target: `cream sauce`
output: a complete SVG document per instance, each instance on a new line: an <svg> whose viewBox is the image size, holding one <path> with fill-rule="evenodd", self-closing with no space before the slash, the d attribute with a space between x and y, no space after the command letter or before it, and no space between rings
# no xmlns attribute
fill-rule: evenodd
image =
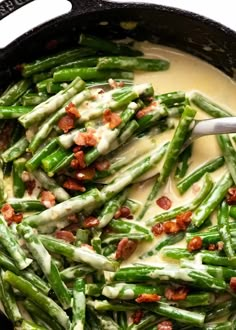
<svg viewBox="0 0 236 330"><path fill-rule="evenodd" d="M236 83L223 73L207 63L193 56L175 49L152 44L148 42L137 42L135 46L144 52L146 57L153 58L164 58L170 61L170 69L162 72L137 72L135 75L135 84L141 84L147 82L152 83L156 94L158 94L181 90L188 92L192 90L198 90L205 94L216 102L223 105L228 108L231 113L236 115ZM221 155L215 136L208 136L199 139L194 142L193 151L188 173L199 167L199 166ZM174 178L170 178L166 185L160 191L158 196L168 196L172 202L172 207L182 205L191 200L196 196L200 187L197 183L182 196L178 192L175 186ZM131 257L122 264L125 266L136 262L158 265L164 261L159 254L140 260L139 256L148 251L158 243L161 238L156 238L151 242L145 242L141 243ZM152 178L148 180L134 185L129 197L141 203L145 201L150 191L154 181ZM155 141L155 145L163 144L172 138L174 130L170 130L159 134ZM164 212L154 202L145 215L144 220L153 217L153 215ZM210 175L215 182L225 170L225 165ZM196 119L203 119L210 117L198 109ZM185 247L187 242L183 241L176 244L175 247ZM176 262L168 259L168 263L174 263ZM157 165L160 169L163 161Z"/></svg>

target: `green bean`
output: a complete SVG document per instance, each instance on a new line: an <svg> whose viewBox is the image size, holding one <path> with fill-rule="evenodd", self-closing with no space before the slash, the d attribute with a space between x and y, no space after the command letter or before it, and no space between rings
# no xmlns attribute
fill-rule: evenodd
<svg viewBox="0 0 236 330"><path fill-rule="evenodd" d="M110 57L103 57L98 59L97 69L102 70L108 70L115 69L132 71L134 70L155 71L163 71L168 69L170 65L168 61L161 59L151 59L134 57L116 56L117 57L113 56L114 57L108 56Z"/></svg>
<svg viewBox="0 0 236 330"><path fill-rule="evenodd" d="M44 247L40 240L31 227L27 226L24 224L20 224L18 227L18 231L22 236L26 242L26 244L32 255L39 265L42 271L46 277L57 297L60 302L65 309L70 307L70 303L71 297L66 286L62 281L58 270L55 264L50 255Z"/></svg>
<svg viewBox="0 0 236 330"><path fill-rule="evenodd" d="M24 300L23 304L26 309L30 314L33 319L34 319L35 316L41 319L42 320L49 326L53 329L57 330L61 330L62 329L60 325L54 320L52 320L50 316L36 305L28 299L27 299L25 300Z"/></svg>
<svg viewBox="0 0 236 330"><path fill-rule="evenodd" d="M97 64L99 57L87 57L89 58L85 58L70 62L65 64L61 64L61 65L55 67L51 70L52 72L53 73L62 69L71 68L89 67L95 67Z"/></svg>
<svg viewBox="0 0 236 330"><path fill-rule="evenodd" d="M222 152L228 169L230 173L235 184L236 184L236 153L233 145L230 139L229 135L223 134L225 135L219 134L221 135L217 135L217 140L221 149Z"/></svg>
<svg viewBox="0 0 236 330"><path fill-rule="evenodd" d="M217 117L215 118L222 117L227 117L232 115L225 109L219 105L215 103L204 95L196 91L192 91L188 96L189 100L195 105L197 106L205 112L213 117Z"/></svg>
<svg viewBox="0 0 236 330"><path fill-rule="evenodd" d="M177 161L177 165L175 173L175 177L176 179L180 179L184 177L186 174L188 170L189 166L189 159L191 158L192 154L192 145L189 145L179 156Z"/></svg>
<svg viewBox="0 0 236 330"><path fill-rule="evenodd" d="M88 47L97 51L100 51L109 53L117 55L137 56L144 55L141 51L134 49L124 44L120 43L116 43L112 41L89 35L81 34L80 36L79 43L80 45Z"/></svg>
<svg viewBox="0 0 236 330"><path fill-rule="evenodd" d="M86 275L91 273L95 271L94 270L93 268L83 264L75 264L77 265L73 266L63 269L60 273L60 275L63 281L70 282L77 279L77 278L86 276Z"/></svg>
<svg viewBox="0 0 236 330"><path fill-rule="evenodd" d="M186 191L206 173L213 172L222 166L223 166L224 162L224 157L217 157L217 158L210 161L205 164L194 171L177 183L177 188L182 195L185 191Z"/></svg>
<svg viewBox="0 0 236 330"><path fill-rule="evenodd" d="M21 330L45 330L45 328L40 326L36 324L31 321L25 320L24 319L21 325Z"/></svg>
<svg viewBox="0 0 236 330"><path fill-rule="evenodd" d="M79 262L83 262L87 264L96 269L101 269L110 271L114 271L117 267L117 262L108 260L108 259L96 253L92 252L88 249L84 247L75 247L67 243L65 243L61 240L56 239L54 238L50 238L44 235L40 235L40 239L45 247L50 251L54 253L61 254L75 261Z"/></svg>
<svg viewBox="0 0 236 330"><path fill-rule="evenodd" d="M164 185L172 169L173 165L176 161L179 153L189 131L190 126L193 121L195 114L196 116L196 111L192 109L188 106L186 106L184 111L181 117L177 128L176 128L174 136L169 145L163 166L160 174L157 178L147 199L145 203L142 212L138 217L143 218L147 210L152 202L155 198L160 188L160 187Z"/></svg>
<svg viewBox="0 0 236 330"><path fill-rule="evenodd" d="M26 128L28 128L32 125L38 124L48 117L47 116L55 112L59 108L66 102L76 94L84 88L84 82L78 77L72 81L70 85L62 91L55 95L54 95L44 102L35 107L32 111L24 115L19 118L20 123Z"/></svg>
<svg viewBox="0 0 236 330"><path fill-rule="evenodd" d="M217 219L218 221L218 229L220 236L222 242L223 240L224 246L224 251L228 258L231 258L235 256L235 255L232 244L232 239L230 231L229 222L229 209L228 205L224 200L219 207Z"/></svg>
<svg viewBox="0 0 236 330"><path fill-rule="evenodd" d="M45 210L45 207L39 200L19 198L11 198L7 200L7 203L11 205L16 212L26 212L37 211L41 211Z"/></svg>
<svg viewBox="0 0 236 330"><path fill-rule="evenodd" d="M0 299L3 304L5 312L6 312L8 318L15 324L19 321L22 320L22 316L18 308L13 291L9 284L3 279L4 274L4 270L0 270Z"/></svg>
<svg viewBox="0 0 236 330"><path fill-rule="evenodd" d="M47 313L65 329L67 329L70 327L70 323L68 315L64 312L62 308L58 305L50 298L39 292L37 288L33 286L30 282L15 274L9 271L6 271L3 278L5 280L13 287L17 289L21 292L32 301L40 308Z"/></svg>
<svg viewBox="0 0 236 330"><path fill-rule="evenodd" d="M85 288L85 283L83 279L77 279L74 286L73 291L73 299L72 312L73 318L72 323L71 330L75 330L79 328L83 329L85 324L85 311L86 307Z"/></svg>
<svg viewBox="0 0 236 330"><path fill-rule="evenodd" d="M29 144L28 139L27 141L26 137L22 137L21 139L9 148L3 152L1 156L4 162L7 163L16 159L25 153L26 150Z"/></svg>
<svg viewBox="0 0 236 330"><path fill-rule="evenodd" d="M140 256L140 259L144 259L150 256L156 255L158 251L159 251L165 246L173 245L181 241L182 241L185 236L185 233L183 232L179 232L179 233L171 235L168 235L158 242L158 244L153 248L146 252Z"/></svg>
<svg viewBox="0 0 236 330"><path fill-rule="evenodd" d="M205 198L195 211L192 217L192 222L195 226L199 227L208 217L215 209L223 199L224 198L227 191L233 183L232 179L230 174L226 173L220 178L220 180L219 181L215 183L212 189L209 194Z"/></svg>
<svg viewBox="0 0 236 330"><path fill-rule="evenodd" d="M126 71L112 71L108 70L100 71L95 67L89 67L85 68L72 68L62 69L59 71L54 72L53 77L54 82L69 82L73 80L77 77L79 77L85 81L91 81L102 80L111 78L116 79L116 78L123 79L133 79L134 76L132 72Z"/></svg>
<svg viewBox="0 0 236 330"><path fill-rule="evenodd" d="M53 152L54 152L58 145L57 143L57 139L55 138L51 140L47 143L47 144L37 151L26 163L26 167L30 172L36 169L40 166L42 160L52 153Z"/></svg>
<svg viewBox="0 0 236 330"><path fill-rule="evenodd" d="M41 103L46 101L49 97L47 94L41 93L35 94L37 93L28 93L24 95L23 95L21 99L22 105L25 107L36 106ZM29 108L29 111L26 110L25 112L20 114L21 115L28 112L32 110L32 108Z"/></svg>
<svg viewBox="0 0 236 330"><path fill-rule="evenodd" d="M7 88L7 90L1 95L0 100L0 105L5 106L10 106L14 104L23 94L27 91L31 84L30 80L20 80Z"/></svg>
<svg viewBox="0 0 236 330"><path fill-rule="evenodd" d="M32 63L24 64L23 65L22 73L24 77L28 77L35 74L52 68L65 63L80 59L81 58L89 56L93 56L96 52L91 49L87 48L77 48L71 50L62 52L33 62Z"/></svg>
<svg viewBox="0 0 236 330"><path fill-rule="evenodd" d="M18 198L22 198L24 196L25 190L25 184L22 179L22 174L25 169L26 158L19 158L15 160L14 159L13 166L13 189L14 197Z"/></svg>
<svg viewBox="0 0 236 330"><path fill-rule="evenodd" d="M0 119L12 119L17 118L23 115L28 113L28 112L32 111L32 107L28 106L22 106L16 105L18 106L0 106Z"/></svg>
<svg viewBox="0 0 236 330"><path fill-rule="evenodd" d="M29 266L32 261L31 259L26 257L24 250L22 249L17 241L17 239L10 229L2 216L0 216L0 241L1 243L12 258L19 269L21 270Z"/></svg>

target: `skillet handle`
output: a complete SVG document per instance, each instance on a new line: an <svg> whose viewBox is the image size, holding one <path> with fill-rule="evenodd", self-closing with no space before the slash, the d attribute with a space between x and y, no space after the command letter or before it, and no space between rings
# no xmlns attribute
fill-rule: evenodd
<svg viewBox="0 0 236 330"><path fill-rule="evenodd" d="M3 0L0 4L0 20L7 16L13 12L20 8L28 3L32 2L34 0Z"/></svg>

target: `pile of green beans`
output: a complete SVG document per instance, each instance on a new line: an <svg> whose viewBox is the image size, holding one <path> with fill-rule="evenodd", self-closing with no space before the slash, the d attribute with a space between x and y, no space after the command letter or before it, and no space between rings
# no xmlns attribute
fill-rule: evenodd
<svg viewBox="0 0 236 330"><path fill-rule="evenodd" d="M189 165L194 154L192 146L181 153L183 144L190 134L198 108L214 117L231 116L226 110L198 92L172 91L168 93L157 95L149 81L136 86L133 80L136 71L156 71L168 70L170 63L164 59L150 59L132 46L82 34L76 48L65 51L21 65L21 78L6 88L0 96L0 131L3 139L0 150L0 202L1 206L0 223L0 299L5 313L16 329L29 330L99 330L130 330L155 329L163 322L171 322L173 329L236 329L235 312L235 291L230 283L236 276L236 226L233 221L236 217L236 208L229 205L227 197L229 190L236 182L236 152L230 137L226 135L216 136L222 155L207 162L193 171L189 172ZM201 189L192 200L185 204L157 213L149 211L171 177L178 193L182 196L197 183ZM166 222L177 223L178 218L187 211L192 211L190 225L175 232L156 233L156 229L165 227ZM153 175L152 185L147 198L141 202L132 199L132 194L143 177ZM80 115L73 119L73 127L67 131L62 129L59 123L67 114L72 103ZM77 139L87 133L97 137L97 145L78 145ZM169 298L166 291L185 287L187 295L180 299ZM135 153L125 154L127 148L143 140L148 142L145 151L139 150ZM108 110L121 121L114 127L103 121ZM156 143L155 138L168 129L172 138L164 143ZM197 235L203 245L196 251L190 251L188 246ZM83 152L84 164L77 168L71 166L78 152ZM139 253L134 264L123 266L122 261L130 257L135 249ZM211 173L224 166L224 173L217 182ZM48 205L40 195L51 192L52 204ZM150 257L163 257L164 263L147 263ZM173 245L182 241L186 246L179 249ZM93 174L83 180L86 171ZM215 250L220 242L222 251ZM215 251L208 251L209 246L214 246ZM73 182L70 187L64 182ZM176 263L167 263L172 258ZM215 217L217 224L211 225ZM140 315L138 322L135 316Z"/></svg>

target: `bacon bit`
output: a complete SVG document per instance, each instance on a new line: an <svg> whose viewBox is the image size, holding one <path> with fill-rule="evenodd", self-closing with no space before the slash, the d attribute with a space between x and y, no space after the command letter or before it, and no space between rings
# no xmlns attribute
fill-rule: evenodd
<svg viewBox="0 0 236 330"><path fill-rule="evenodd" d="M34 190L36 186L36 181L34 180L30 180L25 182L26 188L27 191L29 195L32 195Z"/></svg>
<svg viewBox="0 0 236 330"><path fill-rule="evenodd" d="M186 287L172 288L168 287L170 288L166 288L165 293L165 297L169 300L177 301L181 300L185 300L186 298L188 293L188 289Z"/></svg>
<svg viewBox="0 0 236 330"><path fill-rule="evenodd" d="M73 153L76 153L81 150L81 147L79 146L75 146L73 149Z"/></svg>
<svg viewBox="0 0 236 330"><path fill-rule="evenodd" d="M231 205L235 205L236 203L236 187L232 187L228 189L228 195L226 196L226 200L227 204Z"/></svg>
<svg viewBox="0 0 236 330"><path fill-rule="evenodd" d="M174 234L180 231L180 228L176 222L172 221L166 221L168 222L164 222L163 225L163 231L167 234Z"/></svg>
<svg viewBox="0 0 236 330"><path fill-rule="evenodd" d="M116 211L116 212L114 216L115 219L117 219L121 217L126 218L130 217L131 213L130 209L127 207L124 206L122 207Z"/></svg>
<svg viewBox="0 0 236 330"><path fill-rule="evenodd" d="M95 166L96 170L101 171L103 171L109 169L110 165L110 162L108 160L105 160L97 162L96 161Z"/></svg>
<svg viewBox="0 0 236 330"><path fill-rule="evenodd" d="M216 244L209 244L208 246L208 250L211 251L215 251L217 249Z"/></svg>
<svg viewBox="0 0 236 330"><path fill-rule="evenodd" d="M77 179L80 180L84 181L87 180L92 180L94 178L95 174L95 169L93 168L89 168L90 167L80 170L75 174Z"/></svg>
<svg viewBox="0 0 236 330"><path fill-rule="evenodd" d="M134 324L139 324L141 320L142 319L144 314L142 310L137 310L137 312L136 310L132 316L132 319Z"/></svg>
<svg viewBox="0 0 236 330"><path fill-rule="evenodd" d="M137 243L134 241L130 240L127 238L123 238L118 244L116 252L116 259L123 260L125 260L129 258L135 250L137 246Z"/></svg>
<svg viewBox="0 0 236 330"><path fill-rule="evenodd" d="M74 234L76 234L77 230L81 227L79 224L80 223L72 223L67 226L63 228L63 230L71 232Z"/></svg>
<svg viewBox="0 0 236 330"><path fill-rule="evenodd" d="M104 89L100 89L98 93L99 94L104 94L105 93Z"/></svg>
<svg viewBox="0 0 236 330"><path fill-rule="evenodd" d="M172 204L171 200L167 197L166 196L162 196L162 197L156 200L156 204L161 208L165 210L167 210L171 208Z"/></svg>
<svg viewBox="0 0 236 330"><path fill-rule="evenodd" d="M192 212L191 211L187 211L183 213L176 216L176 222L178 226L179 226L181 230L186 230L191 221Z"/></svg>
<svg viewBox="0 0 236 330"><path fill-rule="evenodd" d="M83 227L86 228L90 228L95 227L99 225L99 220L95 217L91 216L87 218L83 221Z"/></svg>
<svg viewBox="0 0 236 330"><path fill-rule="evenodd" d="M230 282L230 287L235 293L236 291L236 277L231 277Z"/></svg>
<svg viewBox="0 0 236 330"><path fill-rule="evenodd" d="M120 125L122 121L121 117L116 113L112 112L110 109L106 109L103 114L103 122L104 124L109 123L109 124L110 129L113 129Z"/></svg>
<svg viewBox="0 0 236 330"><path fill-rule="evenodd" d="M65 109L68 115L72 117L73 118L80 118L81 115L80 114L74 103L70 102L69 105L67 105Z"/></svg>
<svg viewBox="0 0 236 330"><path fill-rule="evenodd" d="M55 201L55 196L52 192L48 191L42 191L41 196L41 202L46 208L50 208L54 206L56 202Z"/></svg>
<svg viewBox="0 0 236 330"><path fill-rule="evenodd" d="M112 89L115 89L119 87L124 87L124 83L123 81L119 82L116 81L111 78L108 80L108 82L109 84Z"/></svg>
<svg viewBox="0 0 236 330"><path fill-rule="evenodd" d="M69 243L73 243L75 240L75 238L73 234L69 231L63 230L59 230L61 231L56 231L55 236L56 238L61 239Z"/></svg>
<svg viewBox="0 0 236 330"><path fill-rule="evenodd" d="M171 330L173 329L173 325L171 321L164 321L160 323L157 325L157 330Z"/></svg>
<svg viewBox="0 0 236 330"><path fill-rule="evenodd" d="M75 169L83 168L87 167L86 166L84 155L84 152L81 150L74 153L75 160L74 158L71 162L71 167Z"/></svg>
<svg viewBox="0 0 236 330"><path fill-rule="evenodd" d="M4 127L1 133L2 133L1 135L0 146L0 150L4 150L8 147L10 140L10 138L12 134L14 128L14 124L12 123L7 123Z"/></svg>
<svg viewBox="0 0 236 330"><path fill-rule="evenodd" d="M193 237L188 243L187 248L189 252L191 252L201 249L203 244L202 239L201 237L197 236Z"/></svg>
<svg viewBox="0 0 236 330"><path fill-rule="evenodd" d="M76 214L72 214L67 217L68 221L72 222L73 223L77 223L79 220L77 215Z"/></svg>
<svg viewBox="0 0 236 330"><path fill-rule="evenodd" d="M151 230L153 231L151 232L155 235L153 236L158 236L162 234L164 230L163 225L162 223L157 223L157 224L153 226Z"/></svg>
<svg viewBox="0 0 236 330"><path fill-rule="evenodd" d="M66 115L62 117L58 122L58 127L65 133L69 132L72 128L74 128L75 123L74 122L74 117L73 119L70 115Z"/></svg>
<svg viewBox="0 0 236 330"><path fill-rule="evenodd" d="M148 106L147 107L140 110L136 113L136 118L139 119L143 117L147 114L152 111L155 106L157 106L157 102L155 102L157 101L153 102Z"/></svg>
<svg viewBox="0 0 236 330"><path fill-rule="evenodd" d="M83 185L79 183L75 180L71 178L69 178L64 182L63 187L67 189L72 190L84 192L86 191L86 189Z"/></svg>
<svg viewBox="0 0 236 330"><path fill-rule="evenodd" d="M8 223L9 226L12 222L19 223L21 222L23 218L23 214L19 213L15 213L15 211L12 207L11 205L6 203L2 206L1 211L4 217L4 218Z"/></svg>
<svg viewBox="0 0 236 330"><path fill-rule="evenodd" d="M51 50L56 48L58 45L58 41L55 39L51 39L53 40L49 40L46 44L45 47L47 50Z"/></svg>
<svg viewBox="0 0 236 330"><path fill-rule="evenodd" d="M134 300L138 303L148 303L157 302L161 300L161 296L156 294L147 294L145 293L140 295Z"/></svg>
<svg viewBox="0 0 236 330"><path fill-rule="evenodd" d="M87 132L79 132L74 139L74 142L79 146L84 146L89 147L96 146L97 144L97 140L94 134L94 130L89 129Z"/></svg>
<svg viewBox="0 0 236 330"><path fill-rule="evenodd" d="M223 250L224 246L224 242L222 241L220 241L216 243L217 247L218 250L221 251Z"/></svg>

